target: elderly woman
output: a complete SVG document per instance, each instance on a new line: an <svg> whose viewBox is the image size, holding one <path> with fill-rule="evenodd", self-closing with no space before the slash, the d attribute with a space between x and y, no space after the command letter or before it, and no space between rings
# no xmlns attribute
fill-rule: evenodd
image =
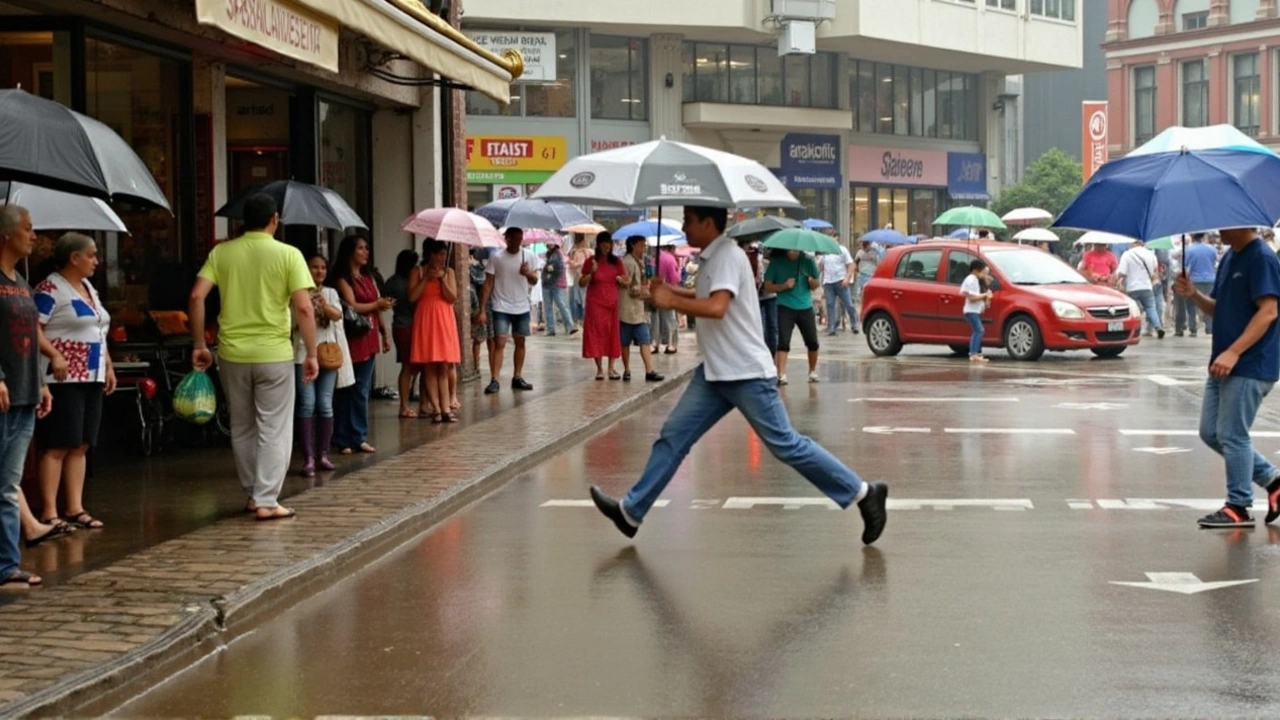
<svg viewBox="0 0 1280 720"><path fill-rule="evenodd" d="M43 368L45 379L53 396L53 410L37 423L35 436L40 453L38 469L44 524L56 521L60 488L65 502L62 519L75 526L90 529L101 529L104 523L88 513L83 505L87 450L97 442L104 396L115 392L116 378L106 343L111 320L90 280L98 266L98 249L92 238L76 233L67 233L58 240L53 253L57 270L35 288L34 299L48 344Z"/></svg>

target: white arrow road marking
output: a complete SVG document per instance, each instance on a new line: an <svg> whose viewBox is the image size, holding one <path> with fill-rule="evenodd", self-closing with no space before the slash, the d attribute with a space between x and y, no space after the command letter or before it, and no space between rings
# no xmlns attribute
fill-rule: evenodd
<svg viewBox="0 0 1280 720"><path fill-rule="evenodd" d="M1134 451L1161 455L1191 452L1192 448L1178 447L1142 447L1140 448L1133 448Z"/></svg>
<svg viewBox="0 0 1280 720"><path fill-rule="evenodd" d="M1145 376L1149 380L1163 386L1192 385L1200 385L1206 381L1202 378L1198 379L1175 378L1168 375L1158 374L1153 374Z"/></svg>
<svg viewBox="0 0 1280 720"><path fill-rule="evenodd" d="M1059 409L1074 410L1098 410L1105 411L1129 408L1128 404L1121 403L1099 402L1065 402L1052 406Z"/></svg>
<svg viewBox="0 0 1280 720"><path fill-rule="evenodd" d="M866 433L882 435L891 435L897 433L908 433L927 434L931 433L931 429L926 427L902 427L880 426L871 426L867 427L863 427L862 431Z"/></svg>
<svg viewBox="0 0 1280 720"><path fill-rule="evenodd" d="M1026 510L1035 509L1031 499L916 499L890 498L887 502L887 510L908 510L970 508L987 508L997 510ZM722 508L734 510L751 509L758 506L781 506L785 509L798 509L804 506L818 506L833 509L839 508L835 503L826 498L788 497L732 497L727 499Z"/></svg>
<svg viewBox="0 0 1280 720"><path fill-rule="evenodd" d="M1119 434L1126 436L1199 436L1198 430L1164 429L1120 429ZM1251 431L1250 436L1254 438L1280 438L1280 431Z"/></svg>
<svg viewBox="0 0 1280 720"><path fill-rule="evenodd" d="M1105 498L1100 498L1096 500L1098 508L1105 510L1157 510L1186 509L1207 511L1220 509L1224 501L1220 498L1129 498L1125 499ZM1252 509L1260 511L1266 511L1266 499L1256 499Z"/></svg>
<svg viewBox="0 0 1280 720"><path fill-rule="evenodd" d="M548 500L541 504L540 507L594 507L593 501L589 499L584 500L578 499L555 499ZM666 507L672 502L668 499L658 499L653 505L653 507Z"/></svg>
<svg viewBox="0 0 1280 720"><path fill-rule="evenodd" d="M1192 573L1180 572L1146 572L1149 582L1129 582L1111 581L1110 584L1124 586L1172 592L1187 595L1218 589L1258 582L1258 579L1253 579L1230 581L1204 582Z"/></svg>
<svg viewBox="0 0 1280 720"><path fill-rule="evenodd" d="M1076 435L1075 430L1067 428L944 428L944 432L950 434L1019 434L1042 435Z"/></svg>
<svg viewBox="0 0 1280 720"><path fill-rule="evenodd" d="M950 397L932 398L875 397L865 397L863 398L852 398L848 401L852 403L863 402L886 403L938 403L957 402L1012 403L1021 402L1018 397L987 397L965 398Z"/></svg>

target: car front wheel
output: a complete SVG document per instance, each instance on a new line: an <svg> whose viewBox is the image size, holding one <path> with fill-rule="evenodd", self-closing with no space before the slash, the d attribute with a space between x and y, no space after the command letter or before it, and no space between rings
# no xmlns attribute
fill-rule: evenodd
<svg viewBox="0 0 1280 720"><path fill-rule="evenodd" d="M1039 359L1043 354L1045 349L1040 330L1034 319L1025 315L1020 315L1010 321L1005 330L1005 348L1012 359L1020 361L1033 361Z"/></svg>
<svg viewBox="0 0 1280 720"><path fill-rule="evenodd" d="M888 314L883 312L877 312L867 320L864 330L869 348L875 355L883 357L897 355L902 349L902 344L896 324Z"/></svg>
<svg viewBox="0 0 1280 720"><path fill-rule="evenodd" d="M1127 346L1105 346L1103 347L1099 347L1091 348L1091 350L1098 358L1114 358L1120 356L1127 348Z"/></svg>

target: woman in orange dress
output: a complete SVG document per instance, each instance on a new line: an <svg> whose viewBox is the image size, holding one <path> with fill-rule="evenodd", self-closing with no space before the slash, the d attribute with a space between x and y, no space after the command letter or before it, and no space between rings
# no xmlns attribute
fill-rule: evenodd
<svg viewBox="0 0 1280 720"><path fill-rule="evenodd" d="M455 271L446 265L447 245L429 238L424 243L422 265L411 274L409 289L409 299L416 304L411 355L412 363L423 367L423 379L426 395L438 413L431 418L434 423L457 422L456 414L447 410L451 404L449 381L451 367L462 360L454 309L458 288Z"/></svg>

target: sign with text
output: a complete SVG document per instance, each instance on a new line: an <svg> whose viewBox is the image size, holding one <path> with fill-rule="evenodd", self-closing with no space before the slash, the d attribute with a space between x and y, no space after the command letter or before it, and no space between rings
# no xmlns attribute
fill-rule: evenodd
<svg viewBox="0 0 1280 720"><path fill-rule="evenodd" d="M198 23L214 26L229 34L290 58L318 66L335 73L339 71L339 23L315 14L289 0L196 0L196 15Z"/></svg>
<svg viewBox="0 0 1280 720"><path fill-rule="evenodd" d="M467 136L466 141L467 170L507 172L514 171L534 171L551 172L559 169L566 162L567 142L564 136Z"/></svg>
<svg viewBox="0 0 1280 720"><path fill-rule="evenodd" d="M948 154L948 193L953 199L986 201L991 199L987 189L986 165L987 157L983 153L961 153L953 152Z"/></svg>
<svg viewBox="0 0 1280 720"><path fill-rule="evenodd" d="M524 59L524 74L515 82L520 83L548 83L557 81L557 64L556 37L554 32L526 32L499 30L466 30L466 34L482 48L499 56L507 49L518 51Z"/></svg>
<svg viewBox="0 0 1280 720"><path fill-rule="evenodd" d="M783 138L781 146L780 180L790 188L838 188L842 183L840 143L840 136L792 133Z"/></svg>
<svg viewBox="0 0 1280 720"><path fill-rule="evenodd" d="M849 148L849 182L876 185L893 185L943 187L947 185L947 172L948 154L943 151L856 146Z"/></svg>
<svg viewBox="0 0 1280 720"><path fill-rule="evenodd" d="M1084 101L1082 105L1082 180L1087 183L1096 171L1108 161L1109 122L1108 113L1108 103L1104 101Z"/></svg>

